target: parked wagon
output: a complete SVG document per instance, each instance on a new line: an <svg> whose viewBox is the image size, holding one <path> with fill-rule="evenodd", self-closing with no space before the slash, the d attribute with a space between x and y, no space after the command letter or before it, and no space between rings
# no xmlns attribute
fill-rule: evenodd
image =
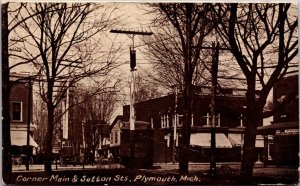
<svg viewBox="0 0 300 186"><path fill-rule="evenodd" d="M73 147L71 146L66 146L62 148L62 150L60 158L60 162L61 166L73 165L74 166L80 163L79 157L75 154L73 152Z"/></svg>

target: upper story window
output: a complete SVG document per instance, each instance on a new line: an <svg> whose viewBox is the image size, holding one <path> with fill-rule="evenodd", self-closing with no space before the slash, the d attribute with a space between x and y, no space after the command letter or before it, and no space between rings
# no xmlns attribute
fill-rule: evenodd
<svg viewBox="0 0 300 186"><path fill-rule="evenodd" d="M170 128L172 124L173 118L174 120L173 115L171 116L167 115L169 114L163 114L165 115L161 115L161 128Z"/></svg>
<svg viewBox="0 0 300 186"><path fill-rule="evenodd" d="M13 103L12 101L12 121L22 121L23 117L22 119L22 102L18 102L14 101Z"/></svg>
<svg viewBox="0 0 300 186"><path fill-rule="evenodd" d="M178 121L177 125L179 126L183 126L183 115L177 115L178 119Z"/></svg>
<svg viewBox="0 0 300 186"><path fill-rule="evenodd" d="M152 130L154 127L154 123L152 115L150 121L151 121L150 124L151 122L151 126Z"/></svg>
<svg viewBox="0 0 300 186"><path fill-rule="evenodd" d="M206 116L203 117L206 118L206 124L207 126L211 126L212 122L212 117L209 112L208 114L207 112ZM217 122L217 126L220 126L220 118L221 120L220 112L216 117Z"/></svg>
<svg viewBox="0 0 300 186"><path fill-rule="evenodd" d="M169 118L170 120L169 115L166 115L165 119L166 117L166 128L169 128Z"/></svg>
<svg viewBox="0 0 300 186"><path fill-rule="evenodd" d="M166 119L165 115L161 115L161 128L165 128L166 126Z"/></svg>

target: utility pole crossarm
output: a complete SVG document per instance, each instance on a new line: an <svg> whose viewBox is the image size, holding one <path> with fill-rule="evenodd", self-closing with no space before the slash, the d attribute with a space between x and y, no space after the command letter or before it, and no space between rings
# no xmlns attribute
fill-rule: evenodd
<svg viewBox="0 0 300 186"><path fill-rule="evenodd" d="M114 33L126 34L141 35L151 35L154 33L150 32L141 31L137 31L123 30L113 29L109 32Z"/></svg>
<svg viewBox="0 0 300 186"><path fill-rule="evenodd" d="M214 49L223 50L232 50L229 48L223 47L219 45L220 46L201 46L198 48L205 49L211 49L216 50ZM196 46L192 46L192 48L196 48Z"/></svg>

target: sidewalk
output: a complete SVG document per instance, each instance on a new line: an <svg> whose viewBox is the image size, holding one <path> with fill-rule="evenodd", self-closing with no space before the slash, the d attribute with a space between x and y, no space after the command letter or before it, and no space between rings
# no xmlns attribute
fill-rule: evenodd
<svg viewBox="0 0 300 186"><path fill-rule="evenodd" d="M87 169L85 170L96 169L118 169L123 168L118 164L113 164L109 165L84 165L84 167L81 165L72 166L74 165L63 166L57 165L52 165L52 170L55 171L72 170L80 170ZM37 164L33 165L31 165L29 166L29 170L30 172L39 171L43 171L44 169L44 165L42 164L35 165ZM23 172L27 171L25 165L19 165L21 166L13 165L12 170L14 172Z"/></svg>

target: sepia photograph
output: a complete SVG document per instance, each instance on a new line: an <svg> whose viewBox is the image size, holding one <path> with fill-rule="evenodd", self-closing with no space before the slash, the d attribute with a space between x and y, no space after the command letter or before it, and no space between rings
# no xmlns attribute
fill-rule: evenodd
<svg viewBox="0 0 300 186"><path fill-rule="evenodd" d="M2 124L2 165L1 180L3 185L275 185L299 185L299 138L298 29L298 2L245 1L240 3L227 1L155 1L151 2L131 1L59 1L25 2L9 0L1 3Z"/></svg>

